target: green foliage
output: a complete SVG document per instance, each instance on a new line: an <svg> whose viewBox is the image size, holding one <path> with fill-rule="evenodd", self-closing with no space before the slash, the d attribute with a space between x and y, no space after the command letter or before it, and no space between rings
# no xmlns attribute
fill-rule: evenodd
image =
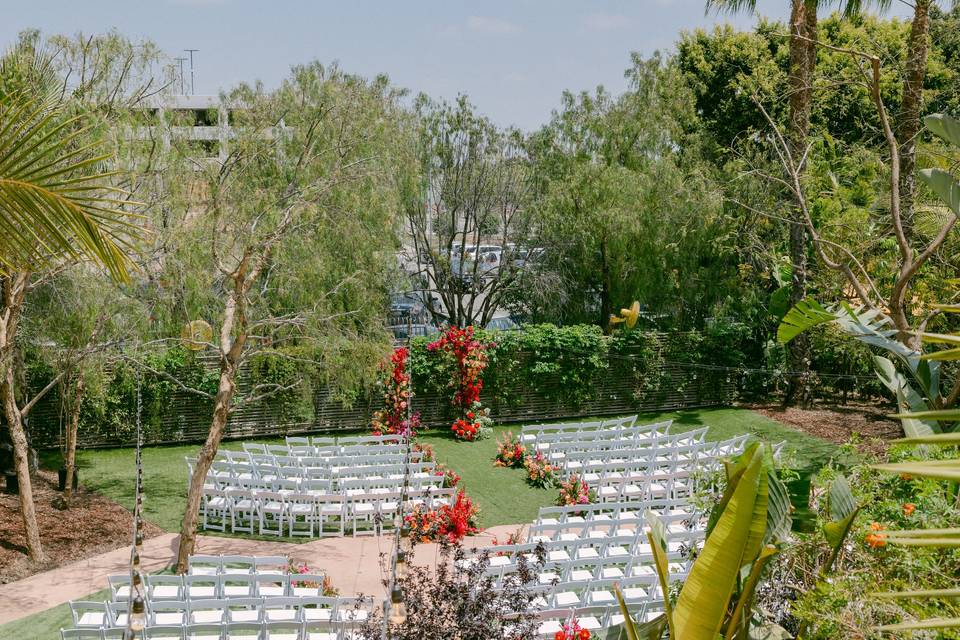
<svg viewBox="0 0 960 640"><path fill-rule="evenodd" d="M253 389L252 395L257 395L257 388L267 392L278 388L282 390L270 396L268 403L279 407L281 420L286 423L308 423L314 420L314 381L316 377L316 367L310 363L311 352L304 348L288 348L277 352L268 352L255 355L250 361L250 382Z"/></svg>

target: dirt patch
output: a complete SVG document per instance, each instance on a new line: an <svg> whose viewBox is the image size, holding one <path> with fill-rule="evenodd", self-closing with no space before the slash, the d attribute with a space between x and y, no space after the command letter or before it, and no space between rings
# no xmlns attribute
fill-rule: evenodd
<svg viewBox="0 0 960 640"><path fill-rule="evenodd" d="M116 503L98 494L84 490L82 486L69 510L57 509L61 495L57 490L56 473L40 470L34 477L33 492L41 538L47 561L38 565L29 561L17 495L0 495L0 585L43 571L131 544L132 526L131 513ZM152 537L164 533L157 526L146 523L145 537Z"/></svg>
<svg viewBox="0 0 960 640"><path fill-rule="evenodd" d="M816 405L810 409L804 409L765 404L767 405L746 405L749 409L808 434L838 444L845 444L853 438L860 453L882 456L886 451L889 440L904 436L900 422L886 417L893 409L864 404L851 404L840 406L822 406Z"/></svg>

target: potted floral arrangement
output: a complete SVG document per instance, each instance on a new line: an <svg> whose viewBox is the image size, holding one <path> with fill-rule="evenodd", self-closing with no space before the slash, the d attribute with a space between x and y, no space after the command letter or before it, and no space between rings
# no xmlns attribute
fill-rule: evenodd
<svg viewBox="0 0 960 640"><path fill-rule="evenodd" d="M402 437L414 437L420 424L420 412L408 416L408 407L412 397L410 374L407 370L407 361L410 353L406 347L398 347L393 352L388 362L381 362L379 369L378 387L381 389L384 401L384 408L375 412L371 424L374 435L395 434Z"/></svg>
<svg viewBox="0 0 960 640"><path fill-rule="evenodd" d="M528 482L535 487L546 488L556 485L556 469L548 460L542 451L538 451L534 454L525 456L524 464L528 477Z"/></svg>
<svg viewBox="0 0 960 640"><path fill-rule="evenodd" d="M495 466L511 468L519 468L523 466L527 452L520 440L519 436L514 436L513 432L507 432L504 436L503 440L498 439L497 444L497 452L494 464Z"/></svg>
<svg viewBox="0 0 960 640"><path fill-rule="evenodd" d="M587 629L581 627L578 620L571 620L563 625L562 630L556 632L553 640L590 640L595 636Z"/></svg>
<svg viewBox="0 0 960 640"><path fill-rule="evenodd" d="M579 475L573 474L570 478L560 483L560 490L556 504L559 506L567 506L589 504L596 502L596 494Z"/></svg>
<svg viewBox="0 0 960 640"><path fill-rule="evenodd" d="M339 595L339 589L333 586L332 580L329 575L324 574L322 584L311 580L291 580L291 587L316 588L321 588L321 594L326 597L334 597ZM292 575L302 575L314 573L314 571L305 563L290 560L287 569L288 573Z"/></svg>
<svg viewBox="0 0 960 640"><path fill-rule="evenodd" d="M443 505L437 509L429 509L419 506L410 514L404 517L405 524L410 530L413 540L421 542L439 541L443 539L452 543L462 540L465 536L474 534L480 531L477 522L479 510L466 494L464 490L460 488L453 505Z"/></svg>

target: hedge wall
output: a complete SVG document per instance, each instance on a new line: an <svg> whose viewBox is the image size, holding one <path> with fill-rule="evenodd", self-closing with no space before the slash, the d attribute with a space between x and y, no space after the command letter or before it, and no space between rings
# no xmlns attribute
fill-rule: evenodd
<svg viewBox="0 0 960 640"><path fill-rule="evenodd" d="M757 345L744 325L726 324L700 332L662 333L619 331L612 337L604 336L598 327L586 325L563 327L536 325L509 332L477 332L478 338L492 343L481 399L499 422L511 422L726 404L743 394L762 394L765 387L743 371ZM245 365L238 384L241 395L257 384L274 382L284 385L302 375L303 381L294 389L264 402L252 403L233 412L226 436L235 438L365 428L376 405L372 385L348 392L324 379L321 368L301 364L311 356L298 349L295 361L273 355L256 357ZM137 371L121 361L108 369L92 384L81 409L80 447L132 444L136 402ZM146 443L197 442L205 438L212 407L204 398L186 393L162 378L143 373L141 392L143 402L142 421ZM428 338L412 340L410 362L415 394L414 408L422 412L424 425L446 425L452 377L443 367L442 359L427 350ZM179 377L190 385L212 391L216 385L216 361L212 354L197 354L178 347L151 355L150 366ZM52 393L34 408L28 427L34 447L57 447L62 439L63 414L57 394ZM30 366L30 386L41 388L52 373L39 366Z"/></svg>

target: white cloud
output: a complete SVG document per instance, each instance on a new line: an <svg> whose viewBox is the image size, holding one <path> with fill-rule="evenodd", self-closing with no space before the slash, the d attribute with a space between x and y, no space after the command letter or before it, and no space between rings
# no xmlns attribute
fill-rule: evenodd
<svg viewBox="0 0 960 640"><path fill-rule="evenodd" d="M504 20L496 18L477 16L469 16L467 22L467 27L472 31L483 33L502 35L516 33L521 31L520 25Z"/></svg>
<svg viewBox="0 0 960 640"><path fill-rule="evenodd" d="M583 21L585 26L591 30L600 31L607 31L630 27L630 19L623 15L603 13L593 13L586 16Z"/></svg>

